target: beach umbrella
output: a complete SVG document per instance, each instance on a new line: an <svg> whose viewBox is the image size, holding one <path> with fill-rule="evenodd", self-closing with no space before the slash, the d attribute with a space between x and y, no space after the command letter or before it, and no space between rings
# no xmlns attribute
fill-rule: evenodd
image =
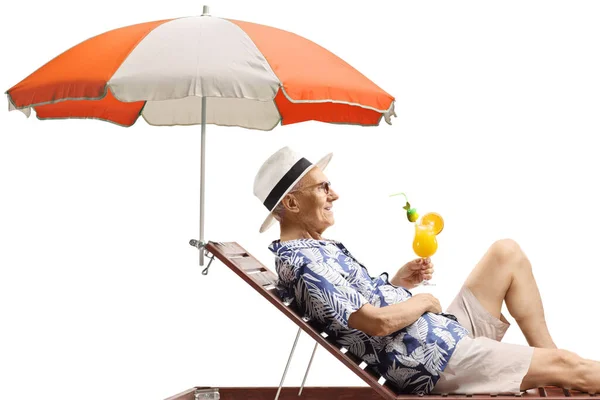
<svg viewBox="0 0 600 400"><path fill-rule="evenodd" d="M190 241L200 252L200 266L204 261L205 134L207 124L241 127L258 130L271 130L277 126L312 120L336 124L379 125L382 118L389 123L394 113L394 98L343 60L317 44L302 37L281 29L243 21L211 17L205 5L203 15L142 23L112 30L86 40L57 56L8 90L9 110L19 110L29 116L33 108L39 119L87 118L104 120L127 127L133 125L140 117L153 126L201 125L200 190L200 222L199 239Z"/></svg>

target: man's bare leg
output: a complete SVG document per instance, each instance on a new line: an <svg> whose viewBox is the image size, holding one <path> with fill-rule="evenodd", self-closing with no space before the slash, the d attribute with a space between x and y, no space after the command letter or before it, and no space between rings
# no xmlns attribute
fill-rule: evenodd
<svg viewBox="0 0 600 400"><path fill-rule="evenodd" d="M469 288L485 309L497 318L501 317L502 302L506 301L507 307L511 315L518 324L530 346L542 348L557 348L547 328L542 301L529 261L517 243L509 239L503 239L492 244L486 253L467 278L465 286Z"/></svg>
<svg viewBox="0 0 600 400"><path fill-rule="evenodd" d="M547 386L556 386L591 393L600 393L600 363L595 361L584 359L580 357L576 354L565 350L557 349L551 349L535 348L529 369L521 384L521 390L526 390L538 387Z"/></svg>

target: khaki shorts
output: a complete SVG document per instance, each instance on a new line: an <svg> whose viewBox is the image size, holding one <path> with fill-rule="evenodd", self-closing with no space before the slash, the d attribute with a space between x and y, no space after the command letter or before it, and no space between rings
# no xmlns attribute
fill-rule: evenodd
<svg viewBox="0 0 600 400"><path fill-rule="evenodd" d="M533 353L533 347L504 343L500 342L510 325L503 315L498 319L489 313L480 303L470 290L464 286L446 311L456 316L460 324L469 331L469 336L460 340L450 360L433 390L432 393L486 394L505 393L516 393L521 392L520 385L530 366Z"/></svg>

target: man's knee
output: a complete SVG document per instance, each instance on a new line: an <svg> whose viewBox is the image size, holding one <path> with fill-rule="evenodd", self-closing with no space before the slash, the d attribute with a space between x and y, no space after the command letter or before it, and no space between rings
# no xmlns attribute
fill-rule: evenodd
<svg viewBox="0 0 600 400"><path fill-rule="evenodd" d="M557 375L561 381L555 383L567 388L576 387L581 387L581 382L578 381L582 375L582 368L585 360L575 353L562 349L557 349L553 351L548 368L556 371Z"/></svg>
<svg viewBox="0 0 600 400"><path fill-rule="evenodd" d="M577 374L580 370L581 358L576 354L566 350L558 349L553 349L535 348L531 364L529 369L523 381L522 388L529 389L541 386L553 386L570 387L577 384Z"/></svg>
<svg viewBox="0 0 600 400"><path fill-rule="evenodd" d="M514 262L523 259L525 256L521 248L515 240L511 239L500 239L492 244L489 251L494 258L501 263Z"/></svg>
<svg viewBox="0 0 600 400"><path fill-rule="evenodd" d="M556 386L568 389L574 389L590 393L597 393L600 389L600 366L594 361L588 360L581 357L575 353L561 349L553 349L535 348L530 368L525 377L521 386L523 390L543 386Z"/></svg>
<svg viewBox="0 0 600 400"><path fill-rule="evenodd" d="M569 389L575 389L590 393L596 393L598 390L598 368L595 366L593 361L585 359L575 353L565 350L557 350L558 354L556 363L562 370L562 375L565 377L563 382L560 382L562 387Z"/></svg>
<svg viewBox="0 0 600 400"><path fill-rule="evenodd" d="M561 349L556 349L554 352L554 356L552 362L555 365L565 368L572 369L578 366L579 362L581 361L581 357L575 353L567 350Z"/></svg>

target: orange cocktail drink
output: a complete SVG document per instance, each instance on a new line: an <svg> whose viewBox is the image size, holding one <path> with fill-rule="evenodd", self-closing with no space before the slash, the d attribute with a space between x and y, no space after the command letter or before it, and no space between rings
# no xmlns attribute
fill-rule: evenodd
<svg viewBox="0 0 600 400"><path fill-rule="evenodd" d="M434 226L429 224L415 224L415 236L413 242L413 249L416 255L423 258L430 257L437 251L438 245L436 238L436 230Z"/></svg>

